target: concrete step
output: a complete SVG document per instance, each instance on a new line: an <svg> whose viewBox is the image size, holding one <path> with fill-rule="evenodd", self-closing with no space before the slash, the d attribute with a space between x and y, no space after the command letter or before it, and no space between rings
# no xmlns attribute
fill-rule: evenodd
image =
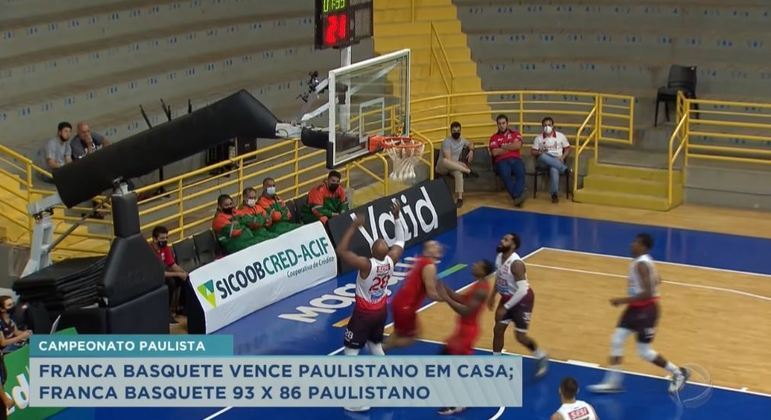
<svg viewBox="0 0 771 420"><path fill-rule="evenodd" d="M428 44L420 46L405 46L401 48L407 47L411 49L411 57L412 65L427 65L431 57L431 52ZM471 50L466 46L454 48L452 51L447 51L449 64L472 62ZM384 52L376 50L374 51L379 54ZM384 51L388 53L392 51Z"/></svg>
<svg viewBox="0 0 771 420"><path fill-rule="evenodd" d="M460 33L462 30L460 21L456 18L445 20L434 20L431 22L418 22L412 23L406 22L381 24L374 26L374 36L378 37L382 35L389 36L393 34L398 34L403 36L422 35L428 36L430 33L430 29L432 22L437 32L441 36L445 34L451 34Z"/></svg>
<svg viewBox="0 0 771 420"><path fill-rule="evenodd" d="M391 23L431 22L436 20L440 20L458 19L457 8L450 6L416 6L414 10L414 17L410 8L388 9L377 10L374 14L373 22L376 28L379 25L387 25Z"/></svg>
<svg viewBox="0 0 771 420"><path fill-rule="evenodd" d="M609 176L603 175L591 174L584 178L584 188L588 189L621 193L626 193L632 191L638 194L662 197L667 197L668 186L667 182L624 177ZM673 184L677 187L682 188L682 184Z"/></svg>
<svg viewBox="0 0 771 420"><path fill-rule="evenodd" d="M374 40L375 49L379 51L393 51L408 47L417 47L430 46L431 38L428 34L410 35L405 35L393 33L377 36ZM443 47L448 54L457 47L467 47L467 41L466 37L461 31L456 34L450 34L440 35L440 39ZM438 47L438 42L435 46Z"/></svg>
<svg viewBox="0 0 771 420"><path fill-rule="evenodd" d="M600 164L593 160L589 164L589 173L594 174L607 176L624 177L634 179L639 179L643 180L664 182L668 180L668 172L665 170L616 165ZM682 183L682 173L676 170L673 174L673 180L677 183Z"/></svg>
<svg viewBox="0 0 771 420"><path fill-rule="evenodd" d="M425 63L420 64L415 64L411 65L411 77L413 81L419 80L422 78L430 77L438 74L439 70L435 63L431 65ZM473 76L477 78L477 67L475 63L471 62L457 62L455 63L451 63L452 72L455 77ZM431 67L431 73L428 72Z"/></svg>
<svg viewBox="0 0 771 420"><path fill-rule="evenodd" d="M412 80L410 89L413 96L417 95L424 96L427 94L446 94L450 80L445 80L438 76L426 79ZM471 92L476 92L482 89L480 79L475 75L471 76L457 77L452 81L452 89L454 93ZM448 85L445 84L446 81Z"/></svg>
<svg viewBox="0 0 771 420"><path fill-rule="evenodd" d="M577 202L597 204L612 206L652 210L662 211L666 211L670 209L666 197L659 197L626 193L593 190L584 188L576 191L574 198ZM671 206L674 207L682 202L682 192L681 190Z"/></svg>

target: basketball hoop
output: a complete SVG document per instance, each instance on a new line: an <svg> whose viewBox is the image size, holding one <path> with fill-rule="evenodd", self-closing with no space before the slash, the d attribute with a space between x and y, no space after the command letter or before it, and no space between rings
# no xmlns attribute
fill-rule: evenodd
<svg viewBox="0 0 771 420"><path fill-rule="evenodd" d="M390 175L391 179L397 181L406 181L416 178L415 167L422 155L424 150L424 143L414 140L410 137L400 136L371 136L369 139L369 148L370 152L374 153L381 150L385 151L391 159L393 164L393 169Z"/></svg>

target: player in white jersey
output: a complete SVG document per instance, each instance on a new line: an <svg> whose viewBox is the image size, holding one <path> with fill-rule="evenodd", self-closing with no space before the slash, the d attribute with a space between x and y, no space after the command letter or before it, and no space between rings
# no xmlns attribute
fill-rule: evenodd
<svg viewBox="0 0 771 420"><path fill-rule="evenodd" d="M672 377L669 387L669 392L676 392L682 389L691 373L687 369L678 367L664 358L651 347L651 343L655 335L659 314L659 299L660 295L658 290L660 279L653 261L649 254L653 246L653 239L649 234L643 233L637 235L631 246L631 253L634 258L630 266L627 297L609 299L612 306L627 305L612 338L610 362L611 368L606 374L602 383L589 386L590 391L599 393L618 392L622 390L622 374L616 369L622 360L624 344L629 335L636 333L638 354L644 359L670 372Z"/></svg>
<svg viewBox="0 0 771 420"><path fill-rule="evenodd" d="M364 223L364 216L360 215L355 216L352 223L344 234L336 250L339 257L347 264L357 269L357 274L354 309L344 334L344 354L351 356L357 356L366 343L371 354L381 356L385 355L382 345L387 314L387 298L388 284L396 263L402 256L405 245L405 230L400 214L400 205L395 201L392 210L395 228L395 240L390 249L384 239L378 238L372 245L370 258L358 255L349 249L354 232ZM347 411L366 411L370 407L346 407Z"/></svg>
<svg viewBox="0 0 771 420"><path fill-rule="evenodd" d="M571 377L566 377L560 382L559 393L562 404L558 411L551 416L551 420L598 420L599 418L591 405L581 400L576 400L579 388L576 380Z"/></svg>
<svg viewBox="0 0 771 420"><path fill-rule="evenodd" d="M502 295L495 314L493 349L493 355L500 355L504 345L504 335L509 324L513 323L515 327L515 336L517 341L529 349L537 360L536 377L540 378L545 375L548 368L548 358L546 353L538 347L535 341L526 334L528 330L534 305L534 293L527 280L525 263L515 251L520 248L520 239L516 233L510 233L503 236L497 248L496 267L496 287L488 301L488 307L491 311L494 307L496 294Z"/></svg>

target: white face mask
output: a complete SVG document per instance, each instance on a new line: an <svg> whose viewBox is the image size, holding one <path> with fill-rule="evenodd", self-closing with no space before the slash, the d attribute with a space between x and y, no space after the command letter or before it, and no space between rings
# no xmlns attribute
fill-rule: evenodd
<svg viewBox="0 0 771 420"><path fill-rule="evenodd" d="M247 206L250 207L254 207L256 204L257 200L255 199L247 199L246 202Z"/></svg>
<svg viewBox="0 0 771 420"><path fill-rule="evenodd" d="M267 195L270 196L274 196L276 192L276 187L267 187L266 190Z"/></svg>
<svg viewBox="0 0 771 420"><path fill-rule="evenodd" d="M549 134L551 134L553 131L553 127L549 125L545 126L544 127L544 133Z"/></svg>

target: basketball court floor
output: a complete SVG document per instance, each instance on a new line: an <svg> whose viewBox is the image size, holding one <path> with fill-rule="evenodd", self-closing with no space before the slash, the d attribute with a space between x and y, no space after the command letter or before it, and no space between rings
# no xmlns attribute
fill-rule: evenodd
<svg viewBox="0 0 771 420"><path fill-rule="evenodd" d="M458 227L437 237L447 248L439 269L444 282L457 290L470 283L469 265L479 258L493 259L498 240L504 232L517 232L523 240L520 255L526 256L528 275L536 295L531 334L553 359L547 376L538 382L532 378L534 366L531 358L524 359L524 408L473 408L450 418L467 419L548 419L559 405L558 383L566 375L574 376L583 387L603 378L610 337L622 309L610 306L608 298L625 295L630 240L639 232L650 232L656 241L652 255L658 260L662 279L662 316L653 346L667 358L693 369L695 384L688 384L678 397L668 395L663 372L639 360L632 341L627 342L625 393L599 396L584 391L578 396L594 405L600 417L607 420L765 418L771 410L771 321L771 239L496 209L483 207L459 217ZM353 272L260 310L217 333L233 335L236 354L333 355L342 354L342 332L353 307ZM341 409L263 409L214 407L195 409L69 409L57 415L56 419L298 419L415 419L440 418L435 409L375 408L366 413L348 413ZM426 303L420 314L421 342L393 354L437 354L454 326L454 316L447 305ZM477 353L489 356L492 342L492 314L485 312ZM508 330L505 351L516 354L524 351ZM418 245L406 251L407 258L421 252Z"/></svg>

